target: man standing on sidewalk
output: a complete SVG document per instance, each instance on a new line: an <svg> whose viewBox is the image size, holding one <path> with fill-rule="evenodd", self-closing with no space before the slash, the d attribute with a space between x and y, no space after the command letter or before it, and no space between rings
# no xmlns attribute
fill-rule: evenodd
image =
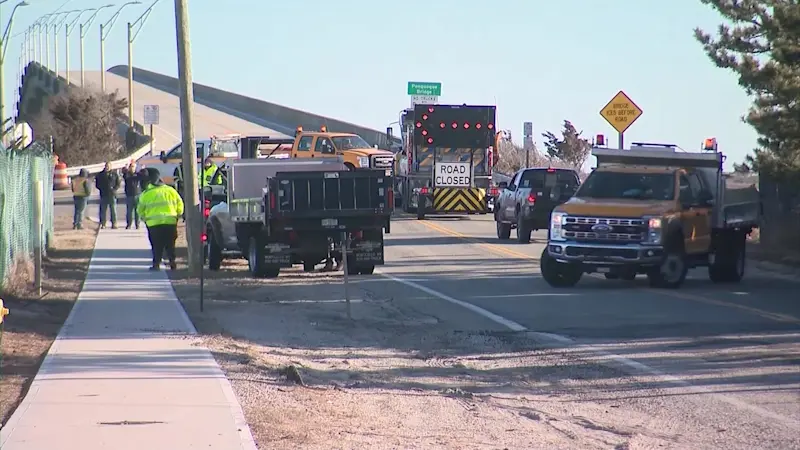
<svg viewBox="0 0 800 450"><path fill-rule="evenodd" d="M137 209L140 193L141 195L141 181L139 173L136 170L136 166L134 162L131 162L124 174L124 185L126 200L126 229L131 229L134 224L136 229L139 229L140 217Z"/></svg>
<svg viewBox="0 0 800 450"><path fill-rule="evenodd" d="M91 186L89 182L89 175L87 169L81 169L77 177L72 178L71 183L71 188L73 196L74 207L73 228L74 230L78 230L82 229L82 223L88 197L91 195Z"/></svg>
<svg viewBox="0 0 800 450"><path fill-rule="evenodd" d="M175 243L177 239L177 226L178 220L184 211L184 203L180 196L175 189L162 183L160 179L160 174L157 169L149 167L147 185L139 200L138 211L147 228L152 251L152 265L149 269L155 271L159 270L165 251L169 262L170 270L176 270Z"/></svg>
<svg viewBox="0 0 800 450"><path fill-rule="evenodd" d="M100 205L99 220L101 228L105 228L106 218L110 213L110 220L112 229L116 229L116 192L120 186L119 176L111 168L111 164L107 161L104 168L96 177L95 184L100 196Z"/></svg>

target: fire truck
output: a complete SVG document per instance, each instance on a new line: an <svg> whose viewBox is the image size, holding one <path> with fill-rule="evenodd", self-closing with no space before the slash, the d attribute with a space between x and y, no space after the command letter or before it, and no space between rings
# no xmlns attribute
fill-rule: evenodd
<svg viewBox="0 0 800 450"><path fill-rule="evenodd" d="M488 200L492 194L491 185L495 132L496 106L442 105L418 105L400 112L402 150L396 155L395 190L405 212L415 213L420 220L431 214L486 214L489 210Z"/></svg>

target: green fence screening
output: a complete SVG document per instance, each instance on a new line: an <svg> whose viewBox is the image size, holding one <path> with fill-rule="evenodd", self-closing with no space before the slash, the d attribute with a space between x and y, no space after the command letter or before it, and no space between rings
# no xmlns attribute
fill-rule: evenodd
<svg viewBox="0 0 800 450"><path fill-rule="evenodd" d="M10 267L17 258L32 258L35 243L34 204L35 181L43 180L43 218L45 237L45 243L50 241L53 231L53 182L54 160L51 151L43 144L36 142L21 150L8 149L0 145L0 289L5 284Z"/></svg>

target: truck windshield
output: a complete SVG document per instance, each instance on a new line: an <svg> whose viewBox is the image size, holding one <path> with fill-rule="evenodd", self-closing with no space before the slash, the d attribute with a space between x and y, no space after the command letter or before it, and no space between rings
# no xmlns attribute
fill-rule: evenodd
<svg viewBox="0 0 800 450"><path fill-rule="evenodd" d="M607 199L640 199L665 201L674 199L675 191L675 177L673 173L637 173L615 172L595 171L589 176L576 193L576 197Z"/></svg>
<svg viewBox="0 0 800 450"><path fill-rule="evenodd" d="M222 155L230 153L238 154L238 146L236 141L231 140L227 141L214 141L210 148L210 155L213 156Z"/></svg>
<svg viewBox="0 0 800 450"><path fill-rule="evenodd" d="M371 147L362 137L355 135L353 136L339 136L331 138L336 148L341 151L353 149L363 149Z"/></svg>

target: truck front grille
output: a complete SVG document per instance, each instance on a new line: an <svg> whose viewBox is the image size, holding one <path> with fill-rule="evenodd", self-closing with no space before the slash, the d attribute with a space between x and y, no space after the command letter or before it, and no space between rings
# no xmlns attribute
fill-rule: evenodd
<svg viewBox="0 0 800 450"><path fill-rule="evenodd" d="M577 241L592 242L607 242L628 243L641 242L646 238L647 230L647 223L642 219L610 218L586 217L572 217L568 216L563 227L563 233L565 238Z"/></svg>
<svg viewBox="0 0 800 450"><path fill-rule="evenodd" d="M393 156L383 155L377 155L372 157L372 168L377 169L386 169L393 170L394 160Z"/></svg>

